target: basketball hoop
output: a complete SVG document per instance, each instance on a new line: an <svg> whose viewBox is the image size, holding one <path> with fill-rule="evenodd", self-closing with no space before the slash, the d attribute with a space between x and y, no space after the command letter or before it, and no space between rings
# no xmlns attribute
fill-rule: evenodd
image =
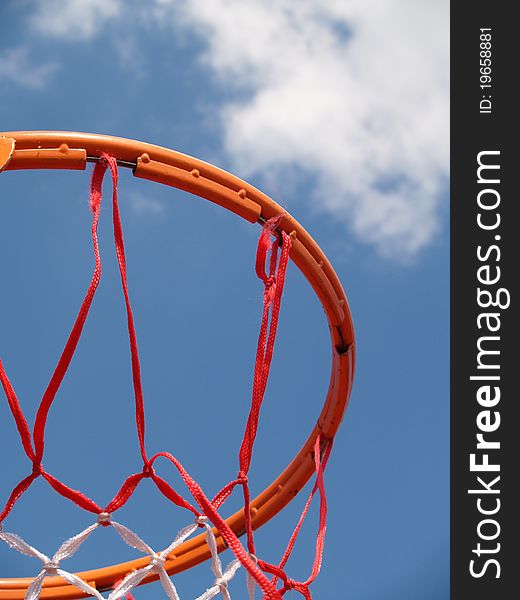
<svg viewBox="0 0 520 600"><path fill-rule="evenodd" d="M171 576L211 558L215 582L198 598L208 600L218 595L229 598L228 583L241 566L246 570L250 598L256 584L267 600L278 600L290 588L310 599L309 586L320 571L325 531L326 507L323 473L351 391L355 357L352 319L344 291L329 261L306 230L275 202L246 182L205 162L168 149L136 141L101 135L61 132L0 132L0 172L33 169L63 169L84 170L89 162L95 163L91 186L90 203L93 215L92 236L96 263L92 280L62 355L39 406L33 432L29 430L26 419L4 368L0 362L0 379L31 467L5 501L0 491L0 539L13 549L43 562L37 574L27 578L0 579L0 600L51 598L69 599L92 596L101 599L101 592L110 591L108 598L118 600L139 585L159 579L169 599L179 599ZM131 168L134 176L184 190L221 206L252 223L262 224L255 269L264 286L264 303L254 377L252 404L239 454L239 474L211 500L172 453L165 451L149 456L146 450L144 430L144 402L141 388L139 359L126 276L126 262L117 193L118 168ZM127 312L139 443L143 463L142 470L128 476L111 502L103 507L46 471L43 465L47 413L74 354L99 281L101 261L97 243L97 225L102 197L101 186L106 171L112 175L114 236ZM328 392L315 426L295 458L279 476L256 498L250 499L248 480L250 462L273 352L287 264L289 256L310 283L322 305L329 324L332 349L332 369ZM96 516L92 525L66 541L50 558L7 529L6 519L20 498L40 476L60 495ZM176 535L169 547L157 553L132 531L116 520L115 514L129 499L144 478L152 479L159 491L174 504L192 513L190 523ZM256 556L253 532L281 511L314 474L316 481L282 559L275 566ZM113 527L125 543L143 552L144 558L79 573L70 573L60 564L78 550L83 542L98 529ZM293 581L284 569L315 493L320 496L320 520L312 571L306 581ZM191 497L187 499L154 471L157 460L166 460L178 471ZM236 486L243 489L244 508L224 521L219 511ZM218 554L228 547L236 558L224 569ZM246 534L245 548L238 538Z"/></svg>

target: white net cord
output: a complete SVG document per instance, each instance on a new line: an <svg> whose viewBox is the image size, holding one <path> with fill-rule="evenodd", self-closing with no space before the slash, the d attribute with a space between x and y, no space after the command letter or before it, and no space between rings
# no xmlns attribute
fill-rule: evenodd
<svg viewBox="0 0 520 600"><path fill-rule="evenodd" d="M64 542L51 558L36 549L16 534L5 532L0 528L0 538L12 548L25 555L41 560L43 564L42 569L28 588L25 596L25 600L38 600L42 591L43 581L46 576L60 576L85 593L95 597L99 600L103 600L102 595L94 588L74 574L66 571L60 568L60 562L74 555L91 533L100 526L100 522L90 526L80 533Z"/></svg>
<svg viewBox="0 0 520 600"><path fill-rule="evenodd" d="M126 544L142 552L150 557L149 565L128 574L114 589L108 596L107 600L118 600L124 597L151 573L156 573L169 600L180 600L176 587L164 567L165 562L172 551L186 540L201 526L206 527L206 538L212 557L212 568L216 581L196 600L209 600L220 594L226 600L231 600L228 584L241 566L237 558L223 570L217 547L217 541L206 516L197 517L196 521L180 530L171 544L160 552L156 552L136 534L124 525L112 520L109 514L101 513L97 522L63 543L51 558L36 549L16 534L5 532L0 524L0 539L13 549L27 556L38 559L43 563L43 567L28 588L24 600L38 600L41 594L45 577L50 576L60 576L86 594L101 600L105 600L101 593L76 575L60 568L61 562L73 556L94 530L102 526L111 525ZM251 585L248 578L249 595L251 599Z"/></svg>

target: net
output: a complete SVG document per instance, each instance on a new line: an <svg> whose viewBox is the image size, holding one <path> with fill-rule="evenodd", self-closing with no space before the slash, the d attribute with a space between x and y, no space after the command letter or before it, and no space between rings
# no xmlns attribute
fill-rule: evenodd
<svg viewBox="0 0 520 600"><path fill-rule="evenodd" d="M296 229L288 233L282 225L283 213L261 218L262 228L258 243L255 270L264 287L263 304L254 371L251 404L238 456L239 469L236 479L227 483L211 500L173 454L163 450L150 456L146 444L145 410L137 338L128 285L125 247L118 200L118 164L124 160L102 150L96 158L90 189L91 228L94 262L92 278L61 356L39 403L32 431L2 362L0 362L0 380L31 469L12 490L0 515L0 539L14 550L40 561L42 566L31 581L6 593L0 581L0 598L23 597L34 600L45 594L58 597L91 596L102 598L101 592L109 589L108 600L126 597L137 585L159 579L166 594L172 600L180 599L170 573L193 565L207 557L211 559L213 581L197 600L208 600L220 594L226 599L230 598L228 584L241 567L246 571L249 598L254 598L256 586L267 600L279 600L289 589L311 599L309 587L320 571L324 546L327 512L324 473L332 447L333 432L337 429L337 408L330 400L336 395L348 397L352 376L352 345L336 346L337 360L348 358L348 382L343 381L345 364L339 362L333 372L325 416L301 452L312 459L315 483L280 561L276 564L268 563L257 556L254 531L288 501L275 497L284 485L276 482L265 492L261 502L251 499L248 478L261 410L272 362L287 267L291 250L299 250ZM137 438L142 464L137 471L128 475L111 501L102 506L79 490L72 488L44 468L46 426L49 412L75 352L101 278L102 264L98 240L98 226L101 212L103 179L108 170L112 179L112 212L114 244L125 303L132 370ZM6 530L3 524L20 499L38 478L42 478L60 495L95 517L94 522L81 532L65 541L50 558L17 535ZM177 533L169 546L156 552L133 531L115 519L114 514L126 504L144 479L150 479L163 496L190 515L190 522ZM61 564L74 555L91 535L107 527L112 527L124 543L143 553L143 560L134 561L133 568L116 579L115 572L95 573L95 580L87 574L75 574L66 570ZM315 495L319 495L319 522L311 571L304 581L295 581L286 572L286 566ZM220 511L236 488L242 489L243 503L242 519L223 519ZM158 460L168 462L182 477L186 490L181 492L155 471ZM228 547L235 557L224 569L218 553ZM236 193L242 201L248 200L248 191L241 186ZM140 155L140 164L149 165L154 162L147 153ZM201 179L200 169L190 169L192 179ZM67 146L59 147L63 159L71 152ZM268 514L262 517L258 507L268 505ZM308 478L302 467L299 479ZM156 181L165 174L159 169ZM238 539L245 533L245 545ZM5 162L14 155L12 150Z"/></svg>

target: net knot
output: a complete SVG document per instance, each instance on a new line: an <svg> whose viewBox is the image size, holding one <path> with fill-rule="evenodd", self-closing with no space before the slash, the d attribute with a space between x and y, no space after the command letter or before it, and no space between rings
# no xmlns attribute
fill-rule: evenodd
<svg viewBox="0 0 520 600"><path fill-rule="evenodd" d="M243 485L247 485L248 481L248 477L246 473L247 472L240 470L237 476L238 481Z"/></svg>
<svg viewBox="0 0 520 600"><path fill-rule="evenodd" d="M276 282L276 276L272 275L264 278L263 281L264 284L267 289L271 288Z"/></svg>
<svg viewBox="0 0 520 600"><path fill-rule="evenodd" d="M143 468L142 472L145 478L149 478L153 476L155 472L151 463L145 463L143 467Z"/></svg>
<svg viewBox="0 0 520 600"><path fill-rule="evenodd" d="M277 284L275 276L270 276L265 283L264 299L267 306L270 306L273 302L276 294Z"/></svg>
<svg viewBox="0 0 520 600"><path fill-rule="evenodd" d="M98 524L104 527L110 526L111 522L111 517L110 513L104 512L102 512L98 514L98 521L97 519Z"/></svg>
<svg viewBox="0 0 520 600"><path fill-rule="evenodd" d="M221 593L225 594L228 588L228 583L223 577L216 579L214 585L218 587Z"/></svg>
<svg viewBox="0 0 520 600"><path fill-rule="evenodd" d="M288 577L284 584L284 587L286 591L294 590L299 591L301 590L302 584L301 584L295 580Z"/></svg>
<svg viewBox="0 0 520 600"><path fill-rule="evenodd" d="M33 474L38 475L38 476L43 474L43 467L41 463L42 462L36 461L34 463L33 461L32 472Z"/></svg>
<svg viewBox="0 0 520 600"><path fill-rule="evenodd" d="M166 562L166 558L161 556L157 554L153 554L151 557L150 564L154 570L158 570L162 568Z"/></svg>
<svg viewBox="0 0 520 600"><path fill-rule="evenodd" d="M55 561L49 561L43 565L43 570L49 575L57 575L57 571L59 568L59 562Z"/></svg>
<svg viewBox="0 0 520 600"><path fill-rule="evenodd" d="M208 517L204 515L200 515L195 519L195 523L200 527L205 527L209 522L209 521Z"/></svg>

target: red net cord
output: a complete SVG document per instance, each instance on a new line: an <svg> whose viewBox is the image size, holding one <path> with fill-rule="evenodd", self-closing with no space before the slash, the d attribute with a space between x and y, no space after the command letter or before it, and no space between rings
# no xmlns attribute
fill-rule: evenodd
<svg viewBox="0 0 520 600"><path fill-rule="evenodd" d="M101 278L101 263L97 233L101 201L101 185L106 167L99 163L95 168L93 173L90 200L90 206L93 213L92 236L95 259L95 267L93 276L80 310L58 363L42 399L36 416L33 433L35 452L35 462L40 464L43 457L45 428L49 411L58 390L68 369L78 343L95 294Z"/></svg>
<svg viewBox="0 0 520 600"><path fill-rule="evenodd" d="M261 326L259 335L255 365L252 401L244 436L239 453L240 472L239 477L243 482L244 506L245 521L249 551L255 555L256 551L251 520L250 501L250 494L247 476L250 467L255 439L257 434L260 411L263 402L273 356L282 296L291 245L290 237L284 232L281 233L282 239L282 246L278 265L278 254L279 242L277 237L273 243L272 238L279 221L276 217L266 222L259 240L256 264L256 274L264 282L264 305ZM269 276L265 270L266 259L270 250L271 254L269 261Z"/></svg>
<svg viewBox="0 0 520 600"><path fill-rule="evenodd" d="M118 182L118 171L116 159L106 154L102 154L102 158L107 161L112 174L113 186L113 223L115 244L125 302L127 317L127 325L129 336L131 354L132 372L135 401L135 413L138 436L141 454L145 466L149 465L145 447L145 422L144 405L139 357L134 319L131 307L128 288L126 262L124 242L120 215L118 203L118 194L117 190Z"/></svg>
<svg viewBox="0 0 520 600"><path fill-rule="evenodd" d="M251 462L254 444L256 438L261 407L263 402L273 356L282 297L291 246L291 238L285 233L276 231L281 218L272 218L265 223L258 242L256 262L256 274L264 284L263 309L256 355L251 406L239 454L239 464L240 470L236 480L226 485L213 499L214 506L218 507L227 499L237 484L243 485L245 526L246 528L248 549L251 554L255 554L255 547L250 509L250 493L248 481L248 474ZM269 266L268 274L266 270L266 262ZM281 237L281 249L279 236Z"/></svg>
<svg viewBox="0 0 520 600"><path fill-rule="evenodd" d="M45 441L45 427L49 411L61 383L70 364L76 348L101 277L101 261L97 233L100 212L101 198L101 186L106 168L105 164L96 164L91 181L90 205L93 215L93 219L91 231L94 251L95 265L93 276L77 317L58 363L40 403L36 416L32 440L29 431L28 425L15 392L1 363L0 364L0 379L8 400L9 405L21 437L22 444L25 452L33 464L33 473L17 485L0 516L0 523L5 519L12 509L15 503L35 479L40 475L47 475L43 469L41 462L43 457ZM98 505L86 507L84 501L85 497L80 494L74 499L79 505L88 510ZM49 481L54 488L54 480ZM64 491L70 491L64 485Z"/></svg>
<svg viewBox="0 0 520 600"><path fill-rule="evenodd" d="M285 567L291 555L302 526L306 518L316 492L319 492L320 499L319 516L319 523L315 551L315 557L310 575L305 582L297 582L283 577L284 583L283 593L289 589L295 589L307 597L308 587L316 578L320 572L322 563L326 530L327 508L326 492L324 482L324 473L332 448L333 441L328 439L322 458L320 458L321 454L321 436L317 436L314 447L314 456L316 475L316 481L307 500L297 524L292 534L283 556L274 573L273 582L275 585L281 573L284 573Z"/></svg>

